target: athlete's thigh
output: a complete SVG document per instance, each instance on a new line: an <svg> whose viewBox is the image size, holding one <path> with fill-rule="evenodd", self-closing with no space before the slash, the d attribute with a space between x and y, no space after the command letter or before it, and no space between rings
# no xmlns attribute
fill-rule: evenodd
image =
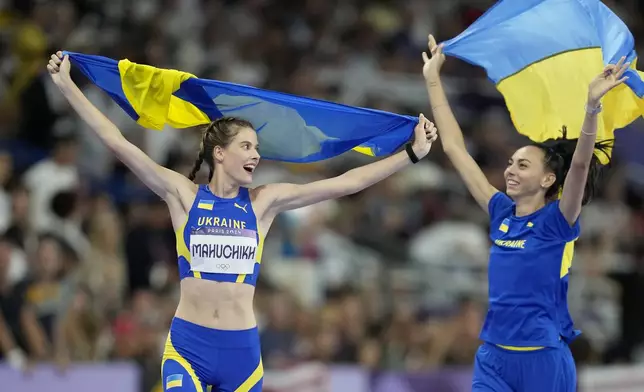
<svg viewBox="0 0 644 392"><path fill-rule="evenodd" d="M219 368L217 369L218 377L218 385L213 388L213 392L260 392L262 389L264 371L259 346L255 347L234 349L221 349L219 360Z"/></svg>
<svg viewBox="0 0 644 392"><path fill-rule="evenodd" d="M569 349L565 347L560 349L549 350L536 358L529 366L525 366L522 370L523 375L521 385L518 392L539 392L543 391L556 392L576 392L576 371L575 364Z"/></svg>
<svg viewBox="0 0 644 392"><path fill-rule="evenodd" d="M472 392L513 392L512 389L502 377L503 363L486 345L482 345L477 351L475 358L472 385Z"/></svg>
<svg viewBox="0 0 644 392"><path fill-rule="evenodd" d="M566 353L564 355L564 367L565 371L564 373L566 389L563 389L563 392L577 392L577 369L575 361L570 349L567 345L565 348Z"/></svg>
<svg viewBox="0 0 644 392"><path fill-rule="evenodd" d="M205 383L201 382L191 369L189 369L190 364L182 364L174 358L165 358L162 365L162 374L163 392L207 392L207 387Z"/></svg>

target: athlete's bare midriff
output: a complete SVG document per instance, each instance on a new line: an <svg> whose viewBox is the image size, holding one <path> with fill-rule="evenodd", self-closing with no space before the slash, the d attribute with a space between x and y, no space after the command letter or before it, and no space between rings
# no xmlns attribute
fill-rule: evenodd
<svg viewBox="0 0 644 392"><path fill-rule="evenodd" d="M257 325L254 313L253 302L255 287L242 283L219 282L188 277L181 280L181 298L175 316L187 321L206 327L223 330L243 330L252 328Z"/></svg>
<svg viewBox="0 0 644 392"><path fill-rule="evenodd" d="M253 303L255 287L244 283L220 282L190 277L185 277L181 282L181 295L175 316L192 323L210 328L224 330L242 330L254 328L257 324L255 316ZM187 212L195 202L197 188L195 184L195 188L185 192L183 200L170 198L166 201L169 208L175 230L181 229L184 223L188 219ZM267 232L272 222L271 218L267 223L260 220L260 231ZM262 217L262 208L255 210Z"/></svg>

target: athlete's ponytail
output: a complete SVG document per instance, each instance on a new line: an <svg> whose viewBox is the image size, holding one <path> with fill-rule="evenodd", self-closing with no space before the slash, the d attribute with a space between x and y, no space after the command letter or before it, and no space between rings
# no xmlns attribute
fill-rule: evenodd
<svg viewBox="0 0 644 392"><path fill-rule="evenodd" d="M188 177L191 181L194 181L196 177L197 172L200 170L201 165L203 162L203 154L204 156L203 147L203 143L201 143L200 151L199 152L192 169Z"/></svg>
<svg viewBox="0 0 644 392"><path fill-rule="evenodd" d="M226 147L230 144L241 128L247 127L253 129L252 124L248 121L232 117L222 117L212 122L204 128L199 152L188 178L193 181L196 177L197 172L199 171L204 160L209 168L209 172L208 181L211 181L214 174L214 168L215 164L213 154L214 148L217 146Z"/></svg>
<svg viewBox="0 0 644 392"><path fill-rule="evenodd" d="M574 152L576 148L578 139L567 139L567 129L564 125L562 129L562 137L555 139L549 139L543 142L533 144L543 150L545 155L544 162L547 168L555 174L555 181L551 187L546 191L546 199L551 200L557 198L562 190L565 179L570 169ZM614 145L614 139L600 141L595 143L595 152L591 160L588 176L584 191L584 195L582 201L582 205L586 205L595 196L605 168L610 167L611 157L611 151ZM602 164L600 157L602 153L606 159L606 163Z"/></svg>

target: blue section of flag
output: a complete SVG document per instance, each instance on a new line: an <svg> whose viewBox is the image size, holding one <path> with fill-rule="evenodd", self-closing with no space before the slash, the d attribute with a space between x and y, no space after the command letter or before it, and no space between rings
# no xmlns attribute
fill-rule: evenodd
<svg viewBox="0 0 644 392"><path fill-rule="evenodd" d="M458 36L444 43L444 53L456 57L485 68L490 78L495 84L530 65L561 53L580 49L597 47L602 49L604 64L616 64L623 55L631 62L637 57L634 48L634 39L624 22L599 0L501 0ZM626 75L630 77L626 83L640 97L644 96L644 83L636 71L630 69Z"/></svg>

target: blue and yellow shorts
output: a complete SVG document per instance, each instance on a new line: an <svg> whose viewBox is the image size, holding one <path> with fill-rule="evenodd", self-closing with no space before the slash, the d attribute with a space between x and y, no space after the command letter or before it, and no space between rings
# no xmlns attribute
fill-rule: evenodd
<svg viewBox="0 0 644 392"><path fill-rule="evenodd" d="M163 355L162 370L163 390L167 392L257 392L261 391L263 378L263 367L261 358L259 334L257 328L247 330L233 331L218 330L197 325L175 317L172 323Z"/></svg>

